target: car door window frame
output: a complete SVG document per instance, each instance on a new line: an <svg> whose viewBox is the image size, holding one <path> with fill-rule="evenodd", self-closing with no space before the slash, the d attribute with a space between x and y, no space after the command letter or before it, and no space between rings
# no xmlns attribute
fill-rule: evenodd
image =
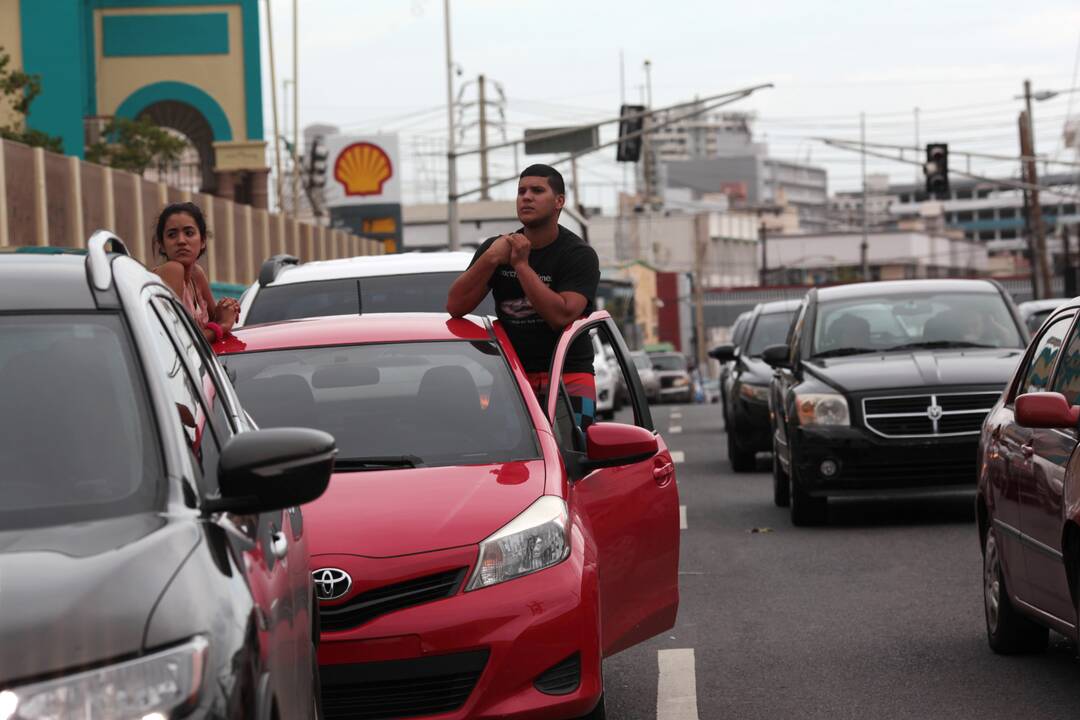
<svg viewBox="0 0 1080 720"><path fill-rule="evenodd" d="M655 432L651 414L641 381L629 355L629 351L621 334L611 317L594 320L584 325L575 332L570 342L571 346L583 334L596 330L599 333L607 336L607 342L615 352L615 358L624 377L630 397L630 405L634 411L634 425ZM554 377L554 366L548 376ZM560 372L560 386L562 383L562 376L566 373Z"/></svg>

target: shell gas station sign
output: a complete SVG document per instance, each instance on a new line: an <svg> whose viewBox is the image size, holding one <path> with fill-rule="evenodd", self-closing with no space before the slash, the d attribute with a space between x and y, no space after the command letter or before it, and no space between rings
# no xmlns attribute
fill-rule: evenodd
<svg viewBox="0 0 1080 720"><path fill-rule="evenodd" d="M401 206L401 187L398 140L396 135L331 135L325 138L328 168L324 197L334 227L343 227L363 236L394 242L394 249L400 249L402 237Z"/></svg>

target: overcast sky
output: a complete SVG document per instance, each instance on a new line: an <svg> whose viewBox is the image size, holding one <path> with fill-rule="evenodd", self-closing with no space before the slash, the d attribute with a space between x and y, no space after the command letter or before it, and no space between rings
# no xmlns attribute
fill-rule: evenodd
<svg viewBox="0 0 1080 720"><path fill-rule="evenodd" d="M776 85L730 107L757 113L755 137L768 142L774 156L817 163L828 169L830 191L859 188L859 156L828 148L810 138L819 134L858 139L860 111L867 114L867 141L914 145L913 108L920 107L921 142L948 141L951 149L1017 155L1016 115L1022 104L1014 99L1027 76L1036 89L1064 89L1080 84L1075 72L1080 38L1080 3L1051 0L912 1L888 4L853 0L745 2L566 0L451 0L454 60L462 69L454 88L482 73L505 90L508 136L520 137L523 128L592 121L615 115L620 103L620 50L624 55L627 101L640 100L645 58L651 60L654 107L761 83ZM356 132L397 131L401 136L406 200L430 200L446 192L438 154L446 149L443 0L301 0L300 5L300 125L325 121ZM1061 144L1061 131L1067 113L1080 116L1080 92L1036 104L1037 150L1059 159L1075 159ZM624 175L608 148L581 165L585 201L611 207ZM279 81L292 75L292 2L271 0ZM886 161L870 161L869 172L887 172L894 183L915 180L916 168ZM1015 163L972 160L973 171L996 175L1016 173ZM508 150L493 157L493 176L511 174L516 162ZM267 137L271 135L269 73L264 36L264 90ZM475 185L476 158L462 160L463 188ZM953 167L965 167L959 156L952 156ZM464 144L475 145L475 133Z"/></svg>

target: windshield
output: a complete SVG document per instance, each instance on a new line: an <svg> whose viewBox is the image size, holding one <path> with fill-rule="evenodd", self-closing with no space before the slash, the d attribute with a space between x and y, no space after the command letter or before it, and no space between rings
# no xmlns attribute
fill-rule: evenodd
<svg viewBox="0 0 1080 720"><path fill-rule="evenodd" d="M1043 323L1057 308L1047 308L1049 309L1035 311L1028 317L1027 322L1028 329L1033 333L1037 331L1041 327Z"/></svg>
<svg viewBox="0 0 1080 720"><path fill-rule="evenodd" d="M794 312L789 312L763 314L758 317L750 336L747 348L747 354L752 357L760 357L763 350L772 345L784 344L787 339L787 335Z"/></svg>
<svg viewBox="0 0 1080 720"><path fill-rule="evenodd" d="M365 459L408 458L408 465L460 465L505 462L539 457L535 434L518 388L498 347L490 342L451 341L380 344L297 349L222 356L223 364L236 375L235 385L246 410L260 427L301 426L321 429L335 436L339 450L338 465L343 468Z"/></svg>
<svg viewBox="0 0 1080 720"><path fill-rule="evenodd" d="M653 355L651 359L655 369L663 371L685 371L687 368L687 362L685 357L681 355Z"/></svg>
<svg viewBox="0 0 1080 720"><path fill-rule="evenodd" d="M637 369L642 370L647 370L652 369L652 363L647 354L636 353L632 353L631 356Z"/></svg>
<svg viewBox="0 0 1080 720"><path fill-rule="evenodd" d="M0 414L0 529L82 522L148 511L157 507L162 475L155 424L150 417L144 385L134 363L128 339L119 315L98 314L88 315L30 315L0 316L0 391L4 412Z"/></svg>
<svg viewBox="0 0 1080 720"><path fill-rule="evenodd" d="M1019 348L1024 346L1019 330L1004 300L998 293L969 292L894 294L854 298L820 303L817 308L812 355L821 356L925 348L972 347Z"/></svg>
<svg viewBox="0 0 1080 720"><path fill-rule="evenodd" d="M438 272L329 280L264 287L257 293L245 320L247 325L303 318L364 313L407 312L445 312L449 287L460 276L460 272ZM473 313L480 315L495 315L494 303L489 293Z"/></svg>

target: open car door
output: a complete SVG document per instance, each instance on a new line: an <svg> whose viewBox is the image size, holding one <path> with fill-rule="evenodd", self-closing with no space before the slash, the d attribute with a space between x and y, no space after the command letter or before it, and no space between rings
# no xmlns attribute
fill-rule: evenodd
<svg viewBox="0 0 1080 720"><path fill-rule="evenodd" d="M564 362L572 342L593 331L605 345L609 345L624 377L634 418L632 426L594 422L585 433L573 432L576 448L563 448L572 477L570 501L588 519L598 551L602 647L605 658L673 627L678 607L678 573L680 530L678 493L673 460L662 438L655 432L645 394L625 342L609 314L601 311L574 323L563 334L557 346L550 375L551 385L544 404L551 426L569 421L568 404L562 384ZM644 438L642 445L651 443L652 450L623 458L614 464L601 458L604 439L613 437Z"/></svg>

